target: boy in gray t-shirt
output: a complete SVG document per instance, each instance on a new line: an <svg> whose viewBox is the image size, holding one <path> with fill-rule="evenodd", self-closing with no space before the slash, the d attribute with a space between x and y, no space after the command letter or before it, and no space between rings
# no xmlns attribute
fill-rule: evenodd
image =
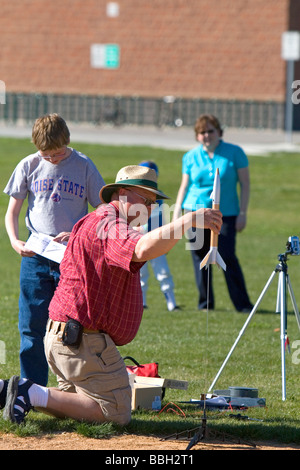
<svg viewBox="0 0 300 470"><path fill-rule="evenodd" d="M29 233L33 232L53 236L55 241L62 242L67 241L74 224L88 213L88 202L95 208L100 204L99 191L105 183L93 162L86 156L69 147L70 133L65 121L58 114L50 114L36 119L32 131L32 141L39 151L21 160L15 169L4 191L10 198L5 218L6 229L12 246L16 252L22 256L20 275L19 328L21 340L20 351L21 378L29 378L41 385L46 386L48 381L48 367L44 352L43 340L48 318L48 307L59 280L59 264L36 254L24 246L26 242L19 239L19 216L24 201L28 196L28 205L25 220Z"/></svg>

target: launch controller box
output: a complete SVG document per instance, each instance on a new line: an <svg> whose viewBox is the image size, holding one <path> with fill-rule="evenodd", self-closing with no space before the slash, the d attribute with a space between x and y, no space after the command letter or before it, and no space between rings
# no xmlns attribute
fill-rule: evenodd
<svg viewBox="0 0 300 470"><path fill-rule="evenodd" d="M132 392L132 410L143 409L152 409L152 404L158 395L162 399L163 390L167 388L185 390L188 388L188 382L179 380L172 379L158 378L146 377L134 376L134 380L135 381L131 380Z"/></svg>

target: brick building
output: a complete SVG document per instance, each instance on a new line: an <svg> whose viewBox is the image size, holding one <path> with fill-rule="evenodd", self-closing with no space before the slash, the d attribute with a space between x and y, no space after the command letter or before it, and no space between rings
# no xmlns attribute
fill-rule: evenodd
<svg viewBox="0 0 300 470"><path fill-rule="evenodd" d="M0 107L0 117L7 119L25 118L30 119L43 112L57 110L70 119L90 121L107 118L109 113L117 115L123 121L137 123L157 123L165 111L171 121L176 116L182 117L184 124L190 125L201 111L211 111L217 113L231 125L242 125L246 127L268 127L279 128L283 126L286 95L286 61L281 58L281 39L283 31L300 30L300 0L118 0L111 2L104 0L24 0L0 0L0 78L6 86L6 105ZM300 69L296 61L295 78ZM174 98L162 100L166 96Z"/></svg>

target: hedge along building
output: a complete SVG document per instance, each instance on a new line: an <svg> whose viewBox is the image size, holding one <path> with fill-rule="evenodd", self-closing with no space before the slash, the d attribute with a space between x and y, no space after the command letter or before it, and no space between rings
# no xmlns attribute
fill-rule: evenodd
<svg viewBox="0 0 300 470"><path fill-rule="evenodd" d="M97 0L0 0L0 35L1 41L0 64L0 78L6 89L6 103L0 105L0 119L13 120L21 119L30 120L45 112L59 112L68 120L98 122L111 119L116 125L125 122L135 124L175 124L177 118L187 125L193 125L196 118L201 112L214 112L228 127L283 128L286 97L286 76L287 64L281 55L282 32L300 29L300 2L296 0L119 0L112 2ZM296 61L295 78L300 69Z"/></svg>

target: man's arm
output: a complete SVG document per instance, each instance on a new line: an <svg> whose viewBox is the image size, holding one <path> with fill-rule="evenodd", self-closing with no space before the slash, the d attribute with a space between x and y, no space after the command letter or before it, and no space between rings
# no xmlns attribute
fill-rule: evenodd
<svg viewBox="0 0 300 470"><path fill-rule="evenodd" d="M203 209L203 208L196 211L187 213L175 220L146 234L142 237L138 241L133 254L132 261L139 262L150 260L168 252L177 244L187 230L193 227L209 229L218 234L220 231L222 223L222 215L220 211L211 209Z"/></svg>

